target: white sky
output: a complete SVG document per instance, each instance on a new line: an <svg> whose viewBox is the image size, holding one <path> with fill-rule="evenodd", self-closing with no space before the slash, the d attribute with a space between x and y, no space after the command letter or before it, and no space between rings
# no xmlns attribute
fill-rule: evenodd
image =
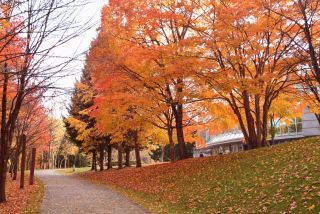
<svg viewBox="0 0 320 214"><path fill-rule="evenodd" d="M64 57L71 57L76 56L82 53L86 53L90 46L91 41L96 37L97 33L96 29L100 26L100 14L102 8L107 2L107 0L92 0L88 4L84 6L81 12L77 18L77 21L82 22L88 22L90 19L90 23L95 25L90 30L78 37L70 41L66 44L60 47L56 48L52 54L55 56ZM81 76L81 72L84 64L85 54L83 55L69 65L68 70L69 76L65 77L57 82L55 86L61 87L65 89L70 92L74 86L75 80ZM57 96L53 99L51 98L45 101L47 107L53 110L53 116L60 118L63 116L67 115L67 107L69 103L70 99L71 93L67 93L62 95Z"/></svg>

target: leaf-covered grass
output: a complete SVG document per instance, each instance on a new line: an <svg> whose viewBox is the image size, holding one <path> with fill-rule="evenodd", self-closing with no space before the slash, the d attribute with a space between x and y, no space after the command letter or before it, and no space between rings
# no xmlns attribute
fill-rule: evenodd
<svg viewBox="0 0 320 214"><path fill-rule="evenodd" d="M7 194L7 202L3 203L0 203L0 214L10 214L31 213L33 214L40 213L40 208L42 200L44 194L44 190L42 182L38 179L35 180L34 185L30 186L28 183L29 176L25 176L25 188L21 191L19 187L20 185L20 180L19 175L16 181L12 181L12 180L8 174L7 179L7 186L6 190Z"/></svg>
<svg viewBox="0 0 320 214"><path fill-rule="evenodd" d="M182 213L200 213L231 212L235 213L262 212L269 213L273 211L277 213L283 212L306 213L319 213L320 209L320 138L309 138L271 147L228 155L185 160L170 164L164 164L135 169L114 170L95 173L91 172L78 175L83 178L107 185L118 190L153 212Z"/></svg>
<svg viewBox="0 0 320 214"><path fill-rule="evenodd" d="M29 197L28 196L27 205L25 209L24 209L23 213L28 214L39 214L40 212L41 205L44 195L44 185L40 179L36 178L35 186Z"/></svg>

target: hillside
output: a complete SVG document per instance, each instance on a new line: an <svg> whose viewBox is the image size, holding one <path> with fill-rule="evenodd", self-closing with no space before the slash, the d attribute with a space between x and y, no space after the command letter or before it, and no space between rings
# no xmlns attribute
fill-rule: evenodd
<svg viewBox="0 0 320 214"><path fill-rule="evenodd" d="M179 213L184 212L193 213L232 212L263 212L280 211L300 213L318 213L320 209L320 138L309 138L266 148L228 155L205 158L191 159L174 163L151 166L138 169L133 168L122 170L105 171L96 173L90 172L79 175L83 178L107 185L118 190L148 209L155 212Z"/></svg>

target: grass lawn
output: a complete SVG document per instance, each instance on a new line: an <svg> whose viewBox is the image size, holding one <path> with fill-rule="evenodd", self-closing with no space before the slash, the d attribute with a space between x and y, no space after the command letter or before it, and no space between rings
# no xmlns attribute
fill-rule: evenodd
<svg viewBox="0 0 320 214"><path fill-rule="evenodd" d="M151 211L158 213L213 213L217 212L244 213L252 212L277 213L320 213L320 138L309 138L266 148L221 156L185 160L170 164L150 166L138 169L133 168L98 172L88 172L77 175L83 178L106 185L119 191Z"/></svg>
<svg viewBox="0 0 320 214"><path fill-rule="evenodd" d="M83 167L81 168L75 168L73 171L73 168L60 169L56 169L57 172L64 175L73 175L75 174L89 171L92 168L88 167Z"/></svg>
<svg viewBox="0 0 320 214"><path fill-rule="evenodd" d="M34 185L30 186L28 183L29 176L26 174L25 181L25 188L21 191L19 187L20 185L20 178L18 177L16 181L12 181L12 180L8 173L7 180L7 185L6 189L7 195L7 202L3 203L0 203L0 214L18 214L22 213L29 214L35 214L40 213L40 208L42 200L44 193L44 187L42 183L39 179L35 179Z"/></svg>

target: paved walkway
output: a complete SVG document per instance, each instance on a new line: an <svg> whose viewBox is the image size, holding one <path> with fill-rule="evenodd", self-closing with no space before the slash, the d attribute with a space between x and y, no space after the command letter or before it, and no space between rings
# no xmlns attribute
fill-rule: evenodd
<svg viewBox="0 0 320 214"><path fill-rule="evenodd" d="M41 209L41 213L46 214L112 214L134 214L147 213L143 209L123 196L101 185L92 184L88 182L72 177L59 174L53 170L47 170L45 171L37 171L36 174L44 183L45 187L45 197L44 197Z"/></svg>

